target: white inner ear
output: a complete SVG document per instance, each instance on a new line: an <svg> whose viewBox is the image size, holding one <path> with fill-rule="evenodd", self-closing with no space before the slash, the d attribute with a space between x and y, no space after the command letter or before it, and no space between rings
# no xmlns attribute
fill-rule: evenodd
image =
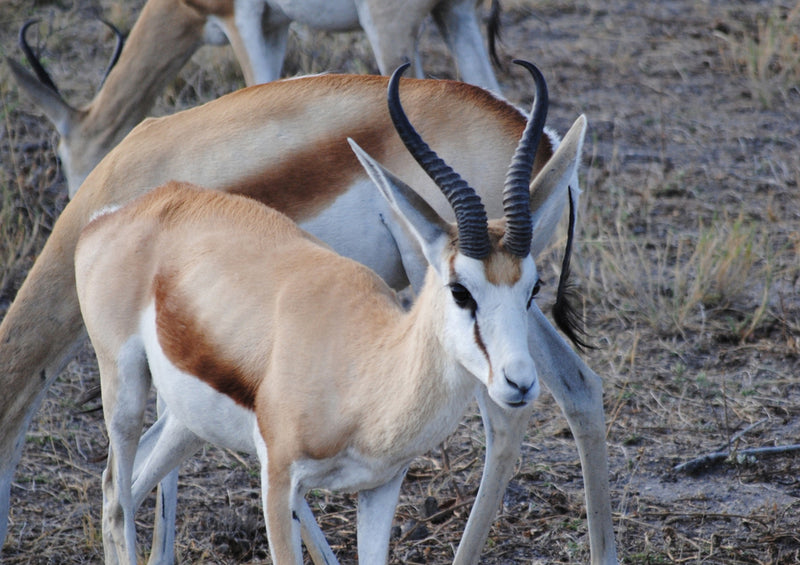
<svg viewBox="0 0 800 565"><path fill-rule="evenodd" d="M434 267L442 278L447 274L441 272L440 260L445 248L449 241L448 224L414 191L380 164L352 140L347 139L365 170L389 204L394 213L392 218L386 218L386 221L397 221L403 224L406 230L417 240L428 263Z"/></svg>
<svg viewBox="0 0 800 565"><path fill-rule="evenodd" d="M577 207L577 195L580 191L578 186L577 167L579 162L586 130L586 117L579 116L559 144L553 155L536 176L531 184L531 210L533 225L533 234L530 253L535 257L545 248L552 237L568 201L567 194L571 189Z"/></svg>

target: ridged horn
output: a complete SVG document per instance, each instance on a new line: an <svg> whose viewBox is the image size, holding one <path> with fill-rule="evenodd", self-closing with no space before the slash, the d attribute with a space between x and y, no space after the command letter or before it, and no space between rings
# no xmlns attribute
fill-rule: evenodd
<svg viewBox="0 0 800 565"><path fill-rule="evenodd" d="M409 121L400 103L399 96L399 79L410 64L406 62L395 70L389 82L388 93L388 109L396 131L410 153L444 194L454 211L458 230L459 249L462 254L475 259L482 259L490 253L491 246L488 234L488 221L484 206L476 192L425 143Z"/></svg>
<svg viewBox="0 0 800 565"><path fill-rule="evenodd" d="M52 89L55 93L59 93L58 88L37 57L28 43L26 37L27 31L31 25L38 23L41 20L37 18L26 21L20 29L18 40L20 47L40 82L46 86Z"/></svg>
<svg viewBox="0 0 800 565"><path fill-rule="evenodd" d="M530 183L534 161L545 123L548 107L548 95L546 83L542 74L536 66L526 61L514 60L514 63L525 67L533 77L535 85L535 96L530 116L507 173L503 194L504 215L506 220L506 230L503 239L503 247L514 255L524 257L529 254L532 235L532 224L530 208Z"/></svg>

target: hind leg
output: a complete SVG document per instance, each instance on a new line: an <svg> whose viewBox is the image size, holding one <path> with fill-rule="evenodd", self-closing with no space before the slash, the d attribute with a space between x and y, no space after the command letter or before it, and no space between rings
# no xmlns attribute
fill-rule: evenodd
<svg viewBox="0 0 800 565"><path fill-rule="evenodd" d="M103 473L103 513L102 524L105 558L106 563L136 564L136 538L134 518L134 507L131 489L133 466L142 427L147 397L150 387L150 379L143 347L137 339L132 339L121 348L118 358L114 359L98 351L98 362L101 376L103 408L109 439L109 450L107 467Z"/></svg>
<svg viewBox="0 0 800 565"><path fill-rule="evenodd" d="M205 442L189 430L170 414L169 410L159 395L159 416L157 420L142 437L139 443L133 468L132 491L134 509L138 509L144 499L158 483L157 499L151 553L148 561L149 565L171 565L174 561L174 548L178 469L179 464L200 449Z"/></svg>

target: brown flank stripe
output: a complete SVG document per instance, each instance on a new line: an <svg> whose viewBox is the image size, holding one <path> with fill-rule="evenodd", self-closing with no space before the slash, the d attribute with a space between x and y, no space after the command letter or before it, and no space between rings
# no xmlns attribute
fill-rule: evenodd
<svg viewBox="0 0 800 565"><path fill-rule="evenodd" d="M219 353L203 329L190 314L190 310L182 303L180 295L172 287L169 276L158 274L154 281L154 287L156 307L156 324L158 340L168 359L181 370L195 376L219 392L226 395L245 408L253 410L255 397L254 380L247 377L234 362L225 360Z"/></svg>
<svg viewBox="0 0 800 565"><path fill-rule="evenodd" d="M364 175L364 171L343 135L321 140L305 149L294 153L291 159L286 159L280 164L231 186L228 192L244 195L259 201L287 215L297 222L313 218L327 208L331 202L349 189L354 179ZM386 129L380 126L347 132L357 143L374 157L380 159L384 149Z"/></svg>

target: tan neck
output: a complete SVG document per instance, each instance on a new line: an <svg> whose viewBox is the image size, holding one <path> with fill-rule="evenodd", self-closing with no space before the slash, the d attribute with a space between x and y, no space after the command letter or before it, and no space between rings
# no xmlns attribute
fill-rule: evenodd
<svg viewBox="0 0 800 565"><path fill-rule="evenodd" d="M103 134L110 145L115 145L148 114L158 96L202 43L205 18L177 0L149 0L130 33L119 60L108 76L103 86L87 109L88 113L84 127L88 130Z"/></svg>
<svg viewBox="0 0 800 565"><path fill-rule="evenodd" d="M455 426L472 394L474 387L471 377L448 356L443 341L443 316L440 305L441 297L437 297L439 281L429 273L426 282L415 303L413 309L399 320L370 348L371 354L364 359L363 371L374 385L360 389L369 391L369 401L373 407L365 416L370 420L365 428L377 432L370 437L372 445L363 447L377 455L383 452L403 457L403 446L412 454L436 445ZM421 440L430 446L420 447Z"/></svg>

